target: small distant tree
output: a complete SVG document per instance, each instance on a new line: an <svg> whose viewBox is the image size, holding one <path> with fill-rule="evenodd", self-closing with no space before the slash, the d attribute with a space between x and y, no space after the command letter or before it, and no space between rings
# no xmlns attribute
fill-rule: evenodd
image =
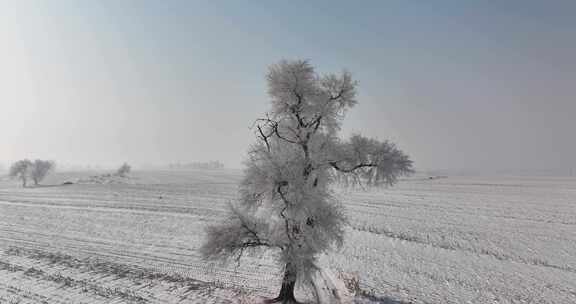
<svg viewBox="0 0 576 304"><path fill-rule="evenodd" d="M297 279L314 287L318 301L334 303L324 297L325 293L315 280L322 271L317 265L317 256L333 247L342 245L344 236L345 215L331 187L335 184L373 186L393 185L398 177L412 172L412 161L392 143L355 135L346 141L337 137L345 111L356 104L356 84L347 71L339 75L319 76L307 61L283 61L270 68L267 78L272 107L269 115L256 121L255 128L258 141L250 148L243 180L240 185L240 200L232 204L230 217L221 224L208 227L206 241L200 251L206 259L220 259L226 261L233 256L239 260L245 250L257 248L276 248L285 273L279 295L268 303L297 303L293 293Z"/></svg>
<svg viewBox="0 0 576 304"><path fill-rule="evenodd" d="M55 170L55 163L54 161L42 160L38 159L36 160L35 160L31 167L30 175L35 185L37 185L50 173Z"/></svg>
<svg viewBox="0 0 576 304"><path fill-rule="evenodd" d="M126 177L131 171L131 166L126 163L124 163L121 167L117 169L116 175L123 177Z"/></svg>
<svg viewBox="0 0 576 304"><path fill-rule="evenodd" d="M26 159L22 160L20 160L12 164L9 171L9 177L14 178L20 179L22 182L23 187L26 187L28 178L30 177L33 164L30 160Z"/></svg>

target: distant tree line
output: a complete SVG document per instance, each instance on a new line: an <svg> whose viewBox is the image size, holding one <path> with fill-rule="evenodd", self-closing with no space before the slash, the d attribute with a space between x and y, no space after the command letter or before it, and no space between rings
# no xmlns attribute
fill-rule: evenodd
<svg viewBox="0 0 576 304"><path fill-rule="evenodd" d="M24 159L16 162L11 165L9 172L9 176L12 178L21 180L23 187L26 187L29 180L33 181L34 185L38 185L45 177L55 169L55 161L43 160L38 159L34 161L28 159Z"/></svg>
<svg viewBox="0 0 576 304"><path fill-rule="evenodd" d="M211 161L207 162L200 162L182 163L178 162L169 164L169 168L172 169L219 169L224 168L224 164L222 162L218 161Z"/></svg>

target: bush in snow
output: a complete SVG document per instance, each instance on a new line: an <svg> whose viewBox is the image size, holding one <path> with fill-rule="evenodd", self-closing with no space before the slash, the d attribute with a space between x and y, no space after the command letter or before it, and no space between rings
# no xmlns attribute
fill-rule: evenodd
<svg viewBox="0 0 576 304"><path fill-rule="evenodd" d="M116 174L117 175L122 177L126 177L130 172L131 170L131 166L126 163L124 163L121 167L117 169Z"/></svg>

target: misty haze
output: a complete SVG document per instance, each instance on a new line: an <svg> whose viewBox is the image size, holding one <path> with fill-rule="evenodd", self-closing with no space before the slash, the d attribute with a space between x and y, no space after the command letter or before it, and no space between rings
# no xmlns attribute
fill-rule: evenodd
<svg viewBox="0 0 576 304"><path fill-rule="evenodd" d="M576 1L435 2L325 1L256 2L242 1L29 1L5 0L0 2L0 304L80 303L347 304L576 303L576 74Z"/></svg>

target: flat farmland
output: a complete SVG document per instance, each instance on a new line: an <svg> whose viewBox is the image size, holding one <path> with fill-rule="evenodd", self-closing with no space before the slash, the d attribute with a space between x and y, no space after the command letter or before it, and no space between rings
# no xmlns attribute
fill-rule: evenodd
<svg viewBox="0 0 576 304"><path fill-rule="evenodd" d="M241 171L227 170L217 171L200 170L196 171L136 171L128 183L55 185L87 177L90 173L58 173L45 182L46 186L24 189L12 181L0 181L0 303L249 303L275 295L280 284L281 270L274 262L274 252L243 258L240 264L221 265L202 261L198 253L206 226L225 217L228 202L235 199ZM337 190L349 219L344 247L321 258L322 262L338 271L356 275L364 292L376 296L370 301L385 303L576 303L576 179L543 177L452 177L432 179L414 177L400 182L395 187L364 192Z"/></svg>

